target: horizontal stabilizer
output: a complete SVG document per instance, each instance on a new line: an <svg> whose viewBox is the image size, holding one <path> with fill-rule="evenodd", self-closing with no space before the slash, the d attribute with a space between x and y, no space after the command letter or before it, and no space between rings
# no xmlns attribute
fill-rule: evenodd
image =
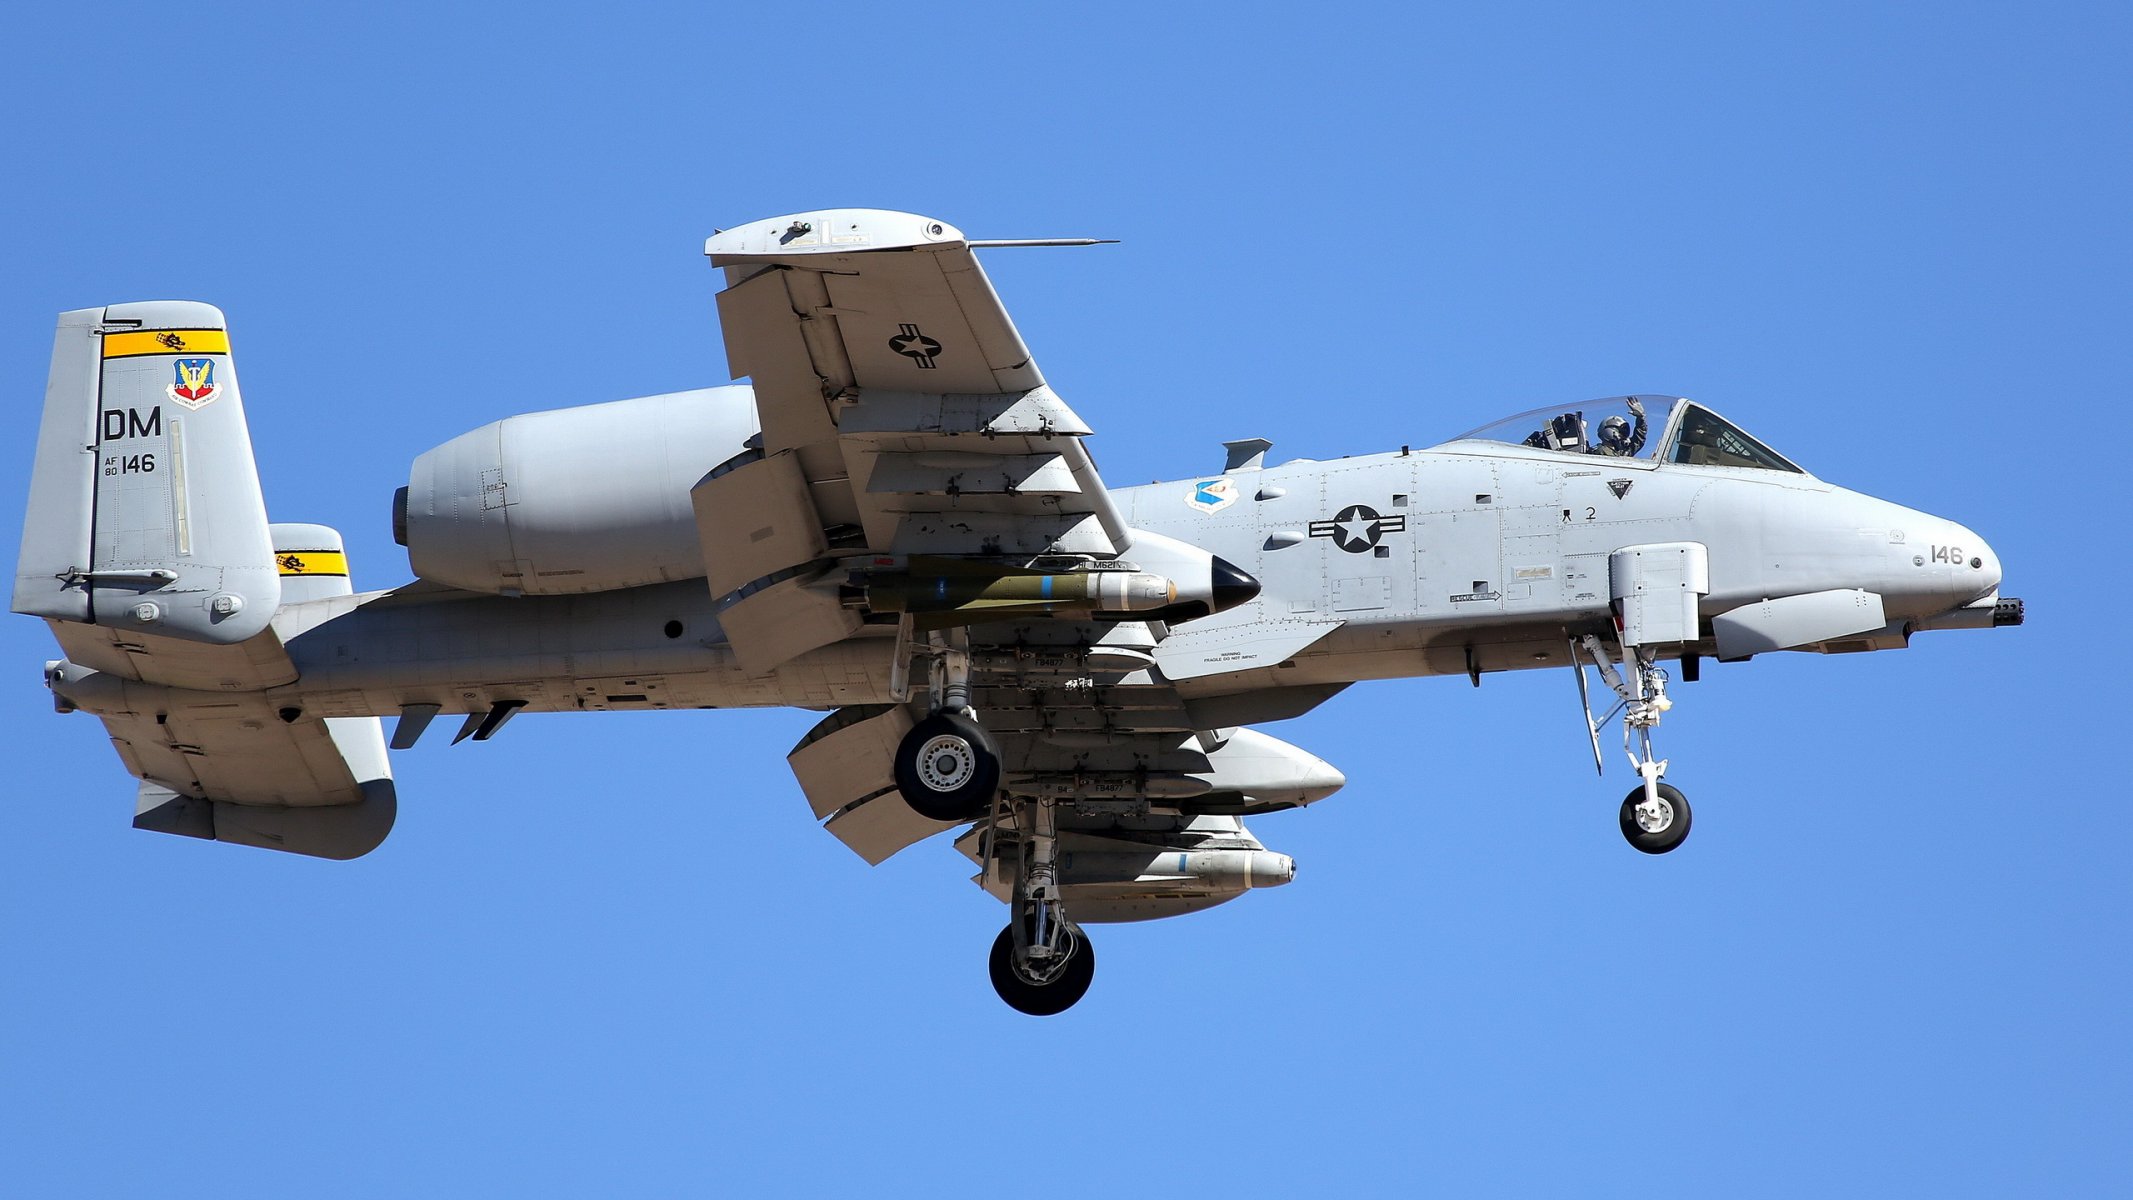
<svg viewBox="0 0 2133 1200"><path fill-rule="evenodd" d="M225 842L337 860L355 859L378 847L390 831L397 813L394 781L385 779L362 784L363 799L353 804L328 807L249 806L187 797L157 783L141 781L134 828Z"/></svg>
<svg viewBox="0 0 2133 1200"><path fill-rule="evenodd" d="M392 827L396 804L382 726L377 717L317 717L253 691L215 693L160 686L62 661L47 665L46 679L63 711L79 710L100 717L126 771L142 781L134 823L137 828L338 859L358 857L379 845Z"/></svg>

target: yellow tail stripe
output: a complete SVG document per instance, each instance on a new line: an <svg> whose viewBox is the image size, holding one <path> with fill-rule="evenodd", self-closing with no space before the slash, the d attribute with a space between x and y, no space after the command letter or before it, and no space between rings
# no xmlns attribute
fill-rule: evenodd
<svg viewBox="0 0 2133 1200"><path fill-rule="evenodd" d="M229 353L228 336L224 329L184 329L106 333L103 340L102 357L106 359L147 355L178 355L225 354Z"/></svg>
<svg viewBox="0 0 2133 1200"><path fill-rule="evenodd" d="M348 576L347 556L340 552L314 551L278 551L276 557L279 573L282 577L297 576Z"/></svg>

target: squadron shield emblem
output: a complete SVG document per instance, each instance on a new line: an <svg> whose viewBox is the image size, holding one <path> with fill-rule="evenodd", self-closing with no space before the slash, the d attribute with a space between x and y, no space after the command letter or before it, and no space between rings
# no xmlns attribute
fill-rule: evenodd
<svg viewBox="0 0 2133 1200"><path fill-rule="evenodd" d="M1217 512L1235 503L1238 497L1235 482L1226 477L1196 481L1187 499L1188 506L1206 513Z"/></svg>
<svg viewBox="0 0 2133 1200"><path fill-rule="evenodd" d="M214 378L214 359L179 359L174 361L174 380L166 389L167 395L176 403L190 410L197 410L213 400L219 390Z"/></svg>

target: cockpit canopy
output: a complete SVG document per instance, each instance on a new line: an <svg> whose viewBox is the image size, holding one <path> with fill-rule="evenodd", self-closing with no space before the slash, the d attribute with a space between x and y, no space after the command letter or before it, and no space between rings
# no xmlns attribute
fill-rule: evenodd
<svg viewBox="0 0 2133 1200"><path fill-rule="evenodd" d="M1453 441L1477 440L1524 446L1556 453L1805 473L1797 466L1724 418L1685 399L1652 394L1593 400L1573 409L1551 408L1534 409L1466 433Z"/></svg>

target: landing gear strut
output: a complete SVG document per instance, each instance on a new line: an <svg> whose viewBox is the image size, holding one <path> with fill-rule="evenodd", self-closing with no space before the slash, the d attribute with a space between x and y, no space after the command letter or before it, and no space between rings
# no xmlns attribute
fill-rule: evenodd
<svg viewBox="0 0 2133 1200"><path fill-rule="evenodd" d="M916 814L930 819L955 823L987 820L986 870L1006 870L1012 882L1011 920L995 941L989 957L989 973L997 994L1012 1008L1033 1016L1057 1015L1081 1000L1093 981L1096 955L1088 939L1065 915L1057 878L1058 838L1052 800L1001 796L1002 765L998 750L971 708L971 658L965 633L959 630L932 633L924 644L914 644L908 624L900 632L893 686L900 698L910 689L906 671L915 655L925 663L928 712L901 740L891 765L898 792ZM1003 825L1011 816L1014 837L1003 846Z"/></svg>
<svg viewBox="0 0 2133 1200"><path fill-rule="evenodd" d="M1002 776L999 752L970 707L970 668L968 648L960 640L936 634L926 648L930 715L916 723L898 746L891 769L899 792L916 814L933 820L959 823L980 819L991 804Z"/></svg>
<svg viewBox="0 0 2133 1200"><path fill-rule="evenodd" d="M1581 695L1586 690L1583 669L1576 656L1581 643L1605 682L1621 700L1601 721L1593 721L1588 701L1586 716L1597 768L1601 762L1598 744L1598 726L1619 711L1622 715L1625 753L1643 782L1624 799L1620 817L1622 832L1633 848L1648 854L1664 854L1678 847L1688 835L1691 821L1690 807L1680 790L1661 782L1669 762L1653 758L1652 731L1673 704L1665 690L1667 673L1657 665L1656 648L1622 645L1621 672L1617 672L1599 638L1588 633L1572 645L1572 659L1578 673Z"/></svg>
<svg viewBox="0 0 2133 1200"><path fill-rule="evenodd" d="M1093 947L1080 928L1067 920L1057 884L1057 836L1051 800L1032 799L1019 802L1018 824L1026 834L1013 849L1015 888L1011 920L993 944L988 969L997 994L1011 1007L1028 1015L1047 1016L1063 1012L1084 996L1093 981L1095 958Z"/></svg>

